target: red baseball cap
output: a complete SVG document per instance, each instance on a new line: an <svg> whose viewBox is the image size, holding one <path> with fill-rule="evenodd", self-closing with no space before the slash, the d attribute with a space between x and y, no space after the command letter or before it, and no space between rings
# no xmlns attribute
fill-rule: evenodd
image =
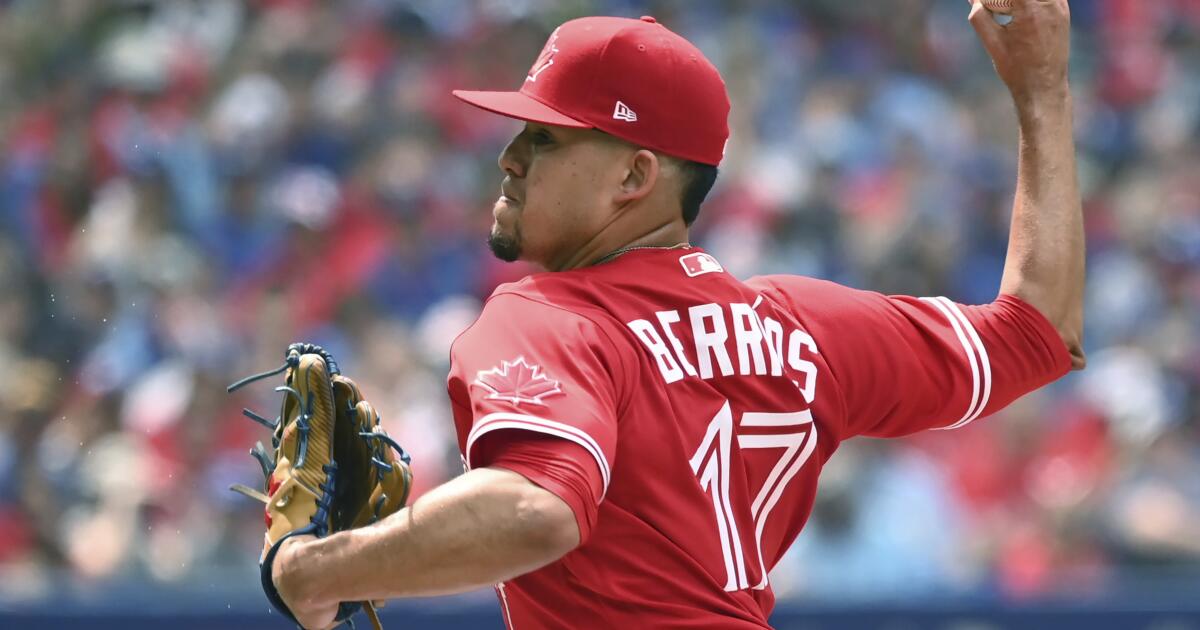
<svg viewBox="0 0 1200 630"><path fill-rule="evenodd" d="M453 95L474 106L509 117L544 124L580 128L594 128L641 146L680 158L717 166L722 158L729 133L727 121L730 105L724 82L711 62L690 42L656 22L655 18L647 16L637 20L613 17L586 17L565 22L553 32L518 92L507 92L454 90Z"/></svg>

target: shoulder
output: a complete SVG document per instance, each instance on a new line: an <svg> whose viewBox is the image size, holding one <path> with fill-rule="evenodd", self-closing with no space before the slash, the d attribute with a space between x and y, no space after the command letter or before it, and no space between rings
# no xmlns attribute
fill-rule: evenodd
<svg viewBox="0 0 1200 630"><path fill-rule="evenodd" d="M494 372L509 375L511 367L520 366L517 372L525 386L560 387L561 383L572 382L595 393L604 390L605 383L610 383L614 397L626 402L638 369L637 349L610 318L606 319L588 310L557 302L540 293L515 290L510 285L499 288L485 303L478 319L458 336L451 345L447 385L452 400L470 401L469 385L483 373Z"/></svg>
<svg viewBox="0 0 1200 630"><path fill-rule="evenodd" d="M876 292L857 289L826 280L796 275L777 274L752 277L746 280L745 284L756 290L767 293L789 306L791 310L813 314L836 314L841 315L866 310L875 310L887 300L886 296Z"/></svg>
<svg viewBox="0 0 1200 630"><path fill-rule="evenodd" d="M835 292L852 289L833 282L801 275L775 274L754 276L744 281L745 284L757 289L793 293L805 291L812 291L820 293L829 292Z"/></svg>
<svg viewBox="0 0 1200 630"><path fill-rule="evenodd" d="M499 286L485 302L478 318L456 338L451 347L452 357L456 350L481 344L495 343L498 339L511 340L519 339L538 345L573 345L579 343L593 344L600 342L612 347L617 346L619 333L614 320L601 310L573 299L558 287L559 283L542 279L535 281L528 278Z"/></svg>

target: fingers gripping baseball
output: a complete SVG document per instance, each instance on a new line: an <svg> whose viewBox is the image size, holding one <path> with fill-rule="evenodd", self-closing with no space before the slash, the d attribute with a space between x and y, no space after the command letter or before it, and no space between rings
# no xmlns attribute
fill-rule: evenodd
<svg viewBox="0 0 1200 630"><path fill-rule="evenodd" d="M969 19L994 64L998 74L1018 102L1037 98L1046 93L1062 91L1066 86L1069 51L1070 10L1066 0L969 0L972 6ZM1011 15L1012 20L1003 26L993 19L993 10Z"/></svg>

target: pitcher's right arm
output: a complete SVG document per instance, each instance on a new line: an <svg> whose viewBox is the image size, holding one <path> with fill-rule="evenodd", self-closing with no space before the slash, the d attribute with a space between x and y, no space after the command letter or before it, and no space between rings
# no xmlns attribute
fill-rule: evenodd
<svg viewBox="0 0 1200 630"><path fill-rule="evenodd" d="M1070 351L1073 369L1082 369L1086 362L1082 345L1085 250L1081 200L1077 180L1071 97L1067 77L1069 51L1070 11L1066 0L1014 0L1011 22L1001 27L978 0L974 0L969 18L1013 97L1018 115L1020 133L1018 175L1009 244L999 293L1016 296L1038 309L1053 324Z"/></svg>

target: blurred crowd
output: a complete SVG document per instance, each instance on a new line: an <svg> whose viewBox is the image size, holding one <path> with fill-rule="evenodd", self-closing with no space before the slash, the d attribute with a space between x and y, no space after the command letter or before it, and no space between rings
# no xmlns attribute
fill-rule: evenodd
<svg viewBox="0 0 1200 630"><path fill-rule="evenodd" d="M494 260L484 244L499 183L495 157L519 125L471 110L448 95L451 88L514 89L556 23L585 14L650 15L694 41L722 71L734 102L727 159L692 236L738 275L797 272L891 293L944 295L968 304L991 301L999 285L1015 176L1016 128L1011 102L967 23L963 0L750 2L594 0L253 0L58 2L0 0L0 365L0 597L45 597L56 578L170 582L253 563L261 541L261 506L226 490L233 481L255 485L261 474L246 449L267 432L239 414L244 405L271 417L278 398L266 385L227 395L225 384L278 364L289 341L306 340L327 346L383 412L385 427L413 454L420 492L461 472L444 385L450 340L472 321L492 288L532 270ZM845 444L826 471L814 519L774 575L782 597L875 599L953 593L1011 598L1100 596L1131 579L1160 580L1200 573L1200 3L1193 0L1073 0L1073 88L1089 250L1086 341L1089 367L964 430Z"/></svg>

